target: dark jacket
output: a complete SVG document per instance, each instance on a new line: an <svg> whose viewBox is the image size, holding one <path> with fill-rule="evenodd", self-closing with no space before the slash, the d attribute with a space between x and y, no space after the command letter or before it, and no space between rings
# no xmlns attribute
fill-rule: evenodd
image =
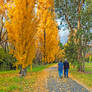
<svg viewBox="0 0 92 92"><path fill-rule="evenodd" d="M69 63L66 61L64 61L63 65L64 63L64 69L69 69Z"/></svg>

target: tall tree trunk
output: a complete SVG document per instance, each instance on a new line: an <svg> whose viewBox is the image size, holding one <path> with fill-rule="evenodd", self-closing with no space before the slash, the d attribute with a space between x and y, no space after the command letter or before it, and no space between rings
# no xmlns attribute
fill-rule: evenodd
<svg viewBox="0 0 92 92"><path fill-rule="evenodd" d="M79 67L78 71L82 71L82 67L81 54L82 54L81 49L81 38L79 38L78 41L79 45L78 52L78 57ZM81 0L78 0L78 19L77 28L79 31L81 27L80 20L80 13L82 5L82 4Z"/></svg>
<svg viewBox="0 0 92 92"><path fill-rule="evenodd" d="M19 71L20 76L26 76L27 71L27 67L23 69L21 64L19 67L20 69L20 73Z"/></svg>
<svg viewBox="0 0 92 92"><path fill-rule="evenodd" d="M1 36L2 36L3 24L3 17L4 16L0 15L0 45L1 45L2 37Z"/></svg>
<svg viewBox="0 0 92 92"><path fill-rule="evenodd" d="M83 65L82 72L85 72L85 58L83 61Z"/></svg>
<svg viewBox="0 0 92 92"><path fill-rule="evenodd" d="M46 65L46 30L44 28L44 62Z"/></svg>
<svg viewBox="0 0 92 92"><path fill-rule="evenodd" d="M85 72L85 58L86 52L87 51L83 50L83 72ZM87 43L86 41L85 46L86 49L87 47L87 45L86 47Z"/></svg>

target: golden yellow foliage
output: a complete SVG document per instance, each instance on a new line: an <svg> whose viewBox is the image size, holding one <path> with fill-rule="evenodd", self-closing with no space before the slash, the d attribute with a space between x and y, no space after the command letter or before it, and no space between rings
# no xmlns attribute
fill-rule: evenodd
<svg viewBox="0 0 92 92"><path fill-rule="evenodd" d="M0 0L0 13L1 15L4 11L3 9L4 1L4 0Z"/></svg>
<svg viewBox="0 0 92 92"><path fill-rule="evenodd" d="M12 0L0 0L0 14L5 14L6 6L6 4L10 1Z"/></svg>
<svg viewBox="0 0 92 92"><path fill-rule="evenodd" d="M6 22L6 26L8 34L8 39L10 46L11 44L11 49L10 47L11 51L10 52L15 56L18 61L16 64L17 65L22 65L22 68L28 67L27 66L32 64L32 61L35 56L35 36L37 32L37 30L38 22L39 22L35 12L35 4L36 0L13 0L13 2L8 3L7 7L8 15L8 20Z"/></svg>
<svg viewBox="0 0 92 92"><path fill-rule="evenodd" d="M37 13L40 19L39 29L37 30L39 30L38 33L38 47L40 48L42 56L42 61L46 62L50 63L48 62L53 62L55 58L55 54L56 54L59 48L58 44L59 42L58 30L57 25L55 19L54 3L54 0L38 0L38 6Z"/></svg>
<svg viewBox="0 0 92 92"><path fill-rule="evenodd" d="M59 60L64 60L65 54L65 53L64 49L59 49L57 53L56 54L56 60L61 61Z"/></svg>

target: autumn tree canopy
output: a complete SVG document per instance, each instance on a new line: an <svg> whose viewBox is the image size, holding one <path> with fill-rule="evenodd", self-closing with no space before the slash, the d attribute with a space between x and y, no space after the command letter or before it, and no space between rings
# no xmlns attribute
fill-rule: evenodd
<svg viewBox="0 0 92 92"><path fill-rule="evenodd" d="M57 24L55 18L56 18L55 15L54 0L18 0L8 0L6 1L0 0L1 4L0 5L1 14L2 12L2 15L4 11L5 16L3 15L2 18L5 18L5 24L6 32L8 36L7 38L10 52L17 60L16 64L14 65L18 66L16 67L21 66L21 68L24 72L24 69L28 67L30 64L32 67L32 62L35 57L37 49L41 52L42 60L43 62L48 63L53 62L55 59L56 54L59 52L59 40L58 29ZM3 22L3 19L2 20Z"/></svg>
<svg viewBox="0 0 92 92"><path fill-rule="evenodd" d="M40 19L38 31L38 47L40 48L42 56L42 61L46 63L47 62L53 62L55 58L55 54L56 54L59 48L58 44L59 42L58 30L57 25L55 19L55 15L54 4L54 0L38 0L38 6L37 13Z"/></svg>
<svg viewBox="0 0 92 92"><path fill-rule="evenodd" d="M11 49L10 53L14 55L18 61L17 61L16 65L22 65L22 67L23 69L27 67L28 65L32 65L32 61L35 56L35 36L37 32L38 19L37 18L35 11L35 6L36 0L14 0L12 3L11 5L11 3L7 5L8 18L6 22L6 26L8 34L8 40L10 45L10 49Z"/></svg>

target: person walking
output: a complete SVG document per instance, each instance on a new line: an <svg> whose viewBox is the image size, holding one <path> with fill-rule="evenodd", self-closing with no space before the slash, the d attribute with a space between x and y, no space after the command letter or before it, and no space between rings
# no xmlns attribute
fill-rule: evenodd
<svg viewBox="0 0 92 92"><path fill-rule="evenodd" d="M59 77L62 78L63 76L63 66L62 59L58 64L58 69Z"/></svg>
<svg viewBox="0 0 92 92"><path fill-rule="evenodd" d="M64 77L67 77L68 79L68 76L69 64L67 60L66 58L63 64L64 64Z"/></svg>

